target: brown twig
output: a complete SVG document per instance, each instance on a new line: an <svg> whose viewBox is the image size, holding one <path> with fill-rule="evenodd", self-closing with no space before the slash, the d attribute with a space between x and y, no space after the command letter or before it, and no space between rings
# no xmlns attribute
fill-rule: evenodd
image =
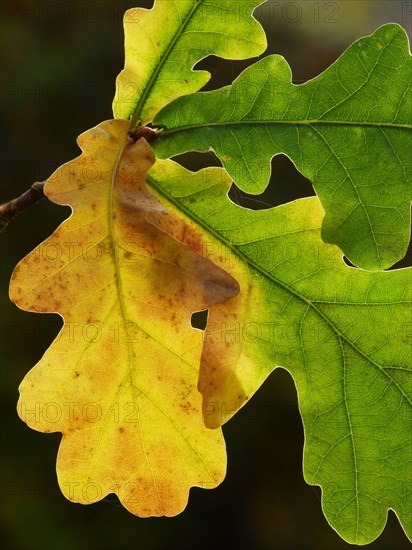
<svg viewBox="0 0 412 550"><path fill-rule="evenodd" d="M18 197L0 205L0 232L4 230L10 221L11 221L19 214L29 207L37 203L42 198L45 196L43 190L45 182L35 182L28 190Z"/></svg>

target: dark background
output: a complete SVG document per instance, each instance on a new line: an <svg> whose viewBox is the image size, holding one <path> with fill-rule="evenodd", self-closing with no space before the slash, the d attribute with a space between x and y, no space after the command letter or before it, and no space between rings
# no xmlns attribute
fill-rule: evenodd
<svg viewBox="0 0 412 550"><path fill-rule="evenodd" d="M16 263L51 233L70 211L44 200L18 217L0 237L1 255L1 312L0 335L1 357L1 421L2 464L0 490L2 543L9 550L203 549L232 547L262 550L289 549L344 549L350 547L329 527L321 511L319 490L304 483L302 473L303 433L293 381L286 371L278 368L243 410L224 427L228 453L228 475L222 486L212 491L192 489L187 510L176 518L137 519L120 506L114 495L90 507L69 503L61 494L56 482L55 461L60 435L35 433L17 418L18 383L43 354L62 325L57 315L38 315L21 311L8 301L8 281ZM127 7L152 6L150 1L95 0L75 1L1 1L2 47L1 85L3 122L0 203L25 191L34 181L46 179L58 166L80 154L75 141L76 135L110 117L115 78L124 64L122 16ZM369 34L385 22L399 22L409 33L412 21L411 1L354 1L316 2L305 0L296 2L268 1L257 13L269 37L269 53L283 54L292 67L295 83L306 81L328 67L356 38ZM256 207L278 204L313 192L286 157L274 158L271 185L262 197L249 198L234 190L231 196L242 204ZM216 73L207 89L227 84L252 61L233 62L210 58L200 64ZM384 532L368 549L404 549L410 546L392 511ZM198 169L214 158L185 155L184 164Z"/></svg>

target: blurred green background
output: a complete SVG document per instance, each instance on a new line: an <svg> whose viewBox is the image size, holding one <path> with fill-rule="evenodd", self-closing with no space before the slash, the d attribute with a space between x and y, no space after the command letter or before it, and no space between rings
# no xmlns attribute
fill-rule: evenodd
<svg viewBox="0 0 412 550"><path fill-rule="evenodd" d="M206 549L232 547L261 550L292 549L344 549L350 547L329 527L321 512L319 490L304 484L302 473L303 433L293 380L282 368L275 371L248 405L224 427L228 453L228 475L222 486L212 491L192 489L187 510L176 518L137 519L121 507L114 496L92 506L73 505L62 496L56 482L55 463L60 434L45 435L30 430L16 417L17 387L27 371L38 361L62 325L59 316L24 313L8 301L8 281L16 263L54 230L70 211L44 200L20 216L0 235L1 257L1 312L0 335L1 357L1 431L2 453L0 496L3 547L10 550ZM75 141L76 135L110 117L115 77L124 65L122 15L128 7L151 7L152 2L143 0L27 1L1 1L2 48L1 85L3 115L1 177L1 203L20 194L34 182L46 179L59 165L80 154ZM385 22L399 22L410 34L412 19L411 1L338 0L325 2L308 0L294 1L268 1L255 12L268 34L269 52L283 54L292 67L295 83L306 81L328 67L356 38L369 34ZM259 208L313 193L310 186L285 157L274 158L271 184L262 197L248 197L233 189L231 196L243 205ZM210 57L199 64L214 73L207 90L228 83L251 62L232 62ZM410 546L394 514L390 513L385 531L369 549L402 549ZM214 162L213 156L185 155L182 162L196 169Z"/></svg>

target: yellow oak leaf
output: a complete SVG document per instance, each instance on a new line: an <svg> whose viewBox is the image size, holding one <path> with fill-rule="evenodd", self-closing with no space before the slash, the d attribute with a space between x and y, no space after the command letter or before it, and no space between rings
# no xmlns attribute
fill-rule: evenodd
<svg viewBox="0 0 412 550"><path fill-rule="evenodd" d="M201 397L197 390L198 370L202 348L202 333L190 326L190 314L233 297L240 291L235 279L202 255L205 244L200 233L166 209L146 188L146 173L155 161L151 148L143 138L135 142L127 137L129 122L122 120L109 120L82 134L77 140L83 154L57 170L46 183L45 193L52 202L73 207L73 214L51 236L20 262L13 273L10 291L12 300L23 310L59 313L65 321L60 333L37 365L27 375L20 386L19 415L31 427L42 432L61 432L63 436L58 455L57 472L60 486L67 499L85 504L98 501L110 493L116 493L124 506L138 516L176 515L186 507L190 486L213 488L223 480L226 468L225 444L220 430L210 431L203 425Z"/></svg>

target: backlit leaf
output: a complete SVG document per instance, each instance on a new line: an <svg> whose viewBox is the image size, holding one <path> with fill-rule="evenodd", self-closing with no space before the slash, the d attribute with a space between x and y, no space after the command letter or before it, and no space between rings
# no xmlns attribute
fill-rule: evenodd
<svg viewBox="0 0 412 550"><path fill-rule="evenodd" d="M260 55L266 48L266 39L262 27L251 15L254 8L261 4L263 0L249 0L241 2L234 0L156 0L153 9L134 8L127 11L124 17L125 39L125 67L118 77L116 84L116 94L113 105L115 118L128 118L133 115L144 124L151 121L159 110L175 98L201 89L210 80L210 72L191 69L197 62L211 54L230 59L243 59Z"/></svg>
<svg viewBox="0 0 412 550"><path fill-rule="evenodd" d="M214 150L238 186L250 193L262 193L270 177L270 160L275 154L286 153L302 173L311 180L326 212L322 233L324 240L338 245L355 265L370 270L387 268L405 255L410 237L410 204L412 197L412 65L406 32L398 25L390 24L382 27L373 34L354 43L335 64L318 77L302 85L292 85L290 67L281 56L269 56L245 70L231 86L215 91L195 94L177 99L156 117L155 124L164 127L161 141L156 143L155 152L163 158L189 150Z"/></svg>
<svg viewBox="0 0 412 550"><path fill-rule="evenodd" d="M146 172L154 162L153 153L144 138L134 143L126 138L129 125L128 121L107 121L81 135L78 142L84 154L59 168L49 179L44 190L54 203L71 205L74 213L48 239L18 264L11 280L11 298L20 308L31 311L59 313L65 321L61 332L40 361L26 376L20 387L19 414L30 427L43 432L62 432L63 436L58 456L57 471L61 490L71 500L85 504L99 500L109 493L116 493L124 506L137 515L175 515L185 507L190 486L214 487L224 478L226 465L224 443L220 431L212 432L202 425L201 400L196 388L202 343L201 332L190 327L190 314L233 296L238 292L238 286L231 276L200 255L204 245L199 234L166 210L147 190L145 183Z"/></svg>
<svg viewBox="0 0 412 550"><path fill-rule="evenodd" d="M409 537L412 537L412 407L411 312L412 290L411 269L371 273L348 267L344 262L339 248L322 242L320 230L324 214L318 198L302 199L277 208L256 212L244 209L230 202L226 196L230 183L222 170L214 167L194 175L171 161L158 161L149 173L148 182L170 205L187 216L187 222L210 233L209 248L211 259L235 275L242 289L239 295L211 309L206 330L199 387L204 396L203 411L206 424L213 429L228 420L253 394L276 366L281 366L289 371L295 381L305 433L304 473L307 483L322 486L324 512L329 522L343 538L352 543L363 544L373 541L383 529L389 507L395 511Z"/></svg>
<svg viewBox="0 0 412 550"><path fill-rule="evenodd" d="M16 267L11 284L11 299L24 310L60 314L64 325L46 354L24 379L20 388L19 415L38 431L63 433L56 469L62 491L72 501L88 504L115 492L125 507L138 516L176 515L185 507L191 486L216 487L224 477L227 459L220 426L238 412L275 368L286 368L295 381L305 433L304 475L308 483L322 487L322 506L330 524L351 544L371 543L384 527L388 510L393 508L408 536L412 537L412 458L411 269L373 273L347 267L341 250L357 265L372 270L386 269L405 254L410 232L412 116L411 93L412 67L406 34L398 25L387 25L352 45L332 67L305 85L294 86L289 65L281 56L270 56L246 70L232 85L209 93L195 93L211 78L209 72L194 70L197 62L212 54L231 60L261 55L266 45L263 30L252 14L261 0L155 0L153 9L130 9L125 16L126 66L117 79L113 108L116 120L107 121L80 136L81 156L58 169L47 182L44 192L53 202L72 206L73 215ZM232 204L226 195L232 179L247 192L260 193L268 185L271 157L284 152L313 183L318 196L257 213ZM189 150L215 150L227 170L213 167L193 174L170 160L156 162L151 148L141 136L150 140L158 154L166 157ZM205 333L189 326L193 311L209 309ZM161 132L143 126L153 120Z"/></svg>

